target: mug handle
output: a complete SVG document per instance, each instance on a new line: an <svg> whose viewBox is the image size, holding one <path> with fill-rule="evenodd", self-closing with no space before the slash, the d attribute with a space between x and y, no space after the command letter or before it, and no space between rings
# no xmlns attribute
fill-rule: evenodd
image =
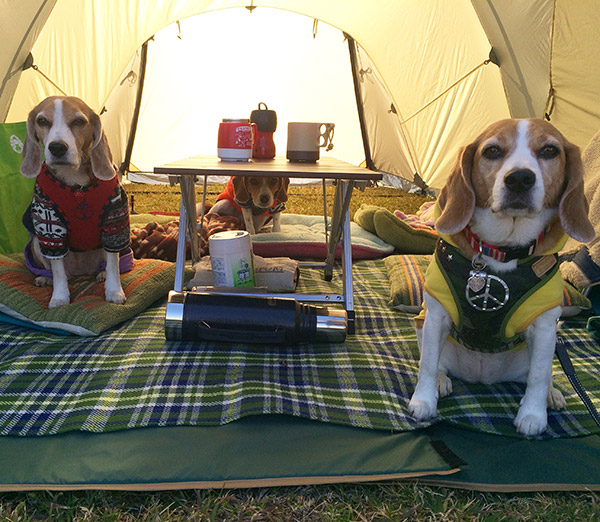
<svg viewBox="0 0 600 522"><path fill-rule="evenodd" d="M320 127L320 131L324 127L324 131L319 133L319 147L326 147L326 151L330 151L333 147L333 142L332 144L334 134L334 130L335 124L331 123L322 123Z"/></svg>

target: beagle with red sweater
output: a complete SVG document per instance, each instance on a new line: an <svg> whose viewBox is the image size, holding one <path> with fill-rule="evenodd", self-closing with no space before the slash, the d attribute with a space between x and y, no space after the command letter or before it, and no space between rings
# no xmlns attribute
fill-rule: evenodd
<svg viewBox="0 0 600 522"><path fill-rule="evenodd" d="M27 122L27 133L20 172L25 176L36 179L32 201L23 219L33 237L26 252L31 262L41 273L49 271L51 278L41 275L34 280L37 286L53 285L50 308L70 303L68 280L72 276L97 274L97 281L105 281L105 301L121 304L127 300L120 281L120 266L119 253L129 246L130 239L128 203L126 195L118 180L109 147L98 116L79 98L55 96L45 99L30 112ZM40 142L43 148L45 161L43 163Z"/></svg>
<svg viewBox="0 0 600 522"><path fill-rule="evenodd" d="M258 233L272 218L272 232L280 232L280 214L285 208L284 203L288 200L287 191L289 184L289 178L283 177L257 176L232 176L229 180L224 192L219 195L210 212L219 215L235 216L243 220L246 230L251 234Z"/></svg>
<svg viewBox="0 0 600 522"><path fill-rule="evenodd" d="M420 351L418 382L408 408L416 419L424 420L436 416L438 399L452 392L451 375L469 382L496 383L506 381L524 382L526 386L514 423L518 432L526 436L538 435L547 428L547 406L557 409L565 407L564 397L552 385L552 370L557 324L561 311L563 284L558 267L557 253L564 244L568 235L582 242L590 241L595 235L588 217L588 206L583 189L583 167L578 148L569 142L550 123L535 119L509 119L496 122L460 151L457 162L438 198L436 226L440 239L425 278L424 319L417 319L417 333Z"/></svg>

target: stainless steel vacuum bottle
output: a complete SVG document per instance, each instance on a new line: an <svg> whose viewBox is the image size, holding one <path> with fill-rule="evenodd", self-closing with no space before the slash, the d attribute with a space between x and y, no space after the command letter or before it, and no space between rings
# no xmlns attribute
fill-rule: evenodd
<svg viewBox="0 0 600 522"><path fill-rule="evenodd" d="M205 341L218 341L248 343L293 345L305 342L344 342L347 330L347 316L345 310L333 310L323 307L304 304L293 299L285 298L231 295L226 293L181 292L171 291L168 298L165 321L165 335L168 340Z"/></svg>

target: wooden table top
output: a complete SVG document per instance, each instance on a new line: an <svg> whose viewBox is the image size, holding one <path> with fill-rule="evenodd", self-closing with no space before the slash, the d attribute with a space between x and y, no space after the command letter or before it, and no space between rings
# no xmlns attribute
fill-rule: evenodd
<svg viewBox="0 0 600 522"><path fill-rule="evenodd" d="M222 161L217 156L203 155L197 155L153 168L155 173L159 174L191 176L202 176L206 175L221 176L272 176L325 179L364 180L371 181L382 180L382 174L363 167L359 167L331 157L324 157L314 163L289 162L285 157L277 157L267 160L252 159L247 161Z"/></svg>

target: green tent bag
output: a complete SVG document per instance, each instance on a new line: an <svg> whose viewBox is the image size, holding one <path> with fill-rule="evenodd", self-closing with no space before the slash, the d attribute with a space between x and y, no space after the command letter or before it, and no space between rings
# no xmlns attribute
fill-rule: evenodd
<svg viewBox="0 0 600 522"><path fill-rule="evenodd" d="M26 136L26 122L0 124L0 253L4 254L21 252L29 239L29 235L23 225L21 220L23 213L31 201L35 179L25 178L19 171L22 159L23 144Z"/></svg>

